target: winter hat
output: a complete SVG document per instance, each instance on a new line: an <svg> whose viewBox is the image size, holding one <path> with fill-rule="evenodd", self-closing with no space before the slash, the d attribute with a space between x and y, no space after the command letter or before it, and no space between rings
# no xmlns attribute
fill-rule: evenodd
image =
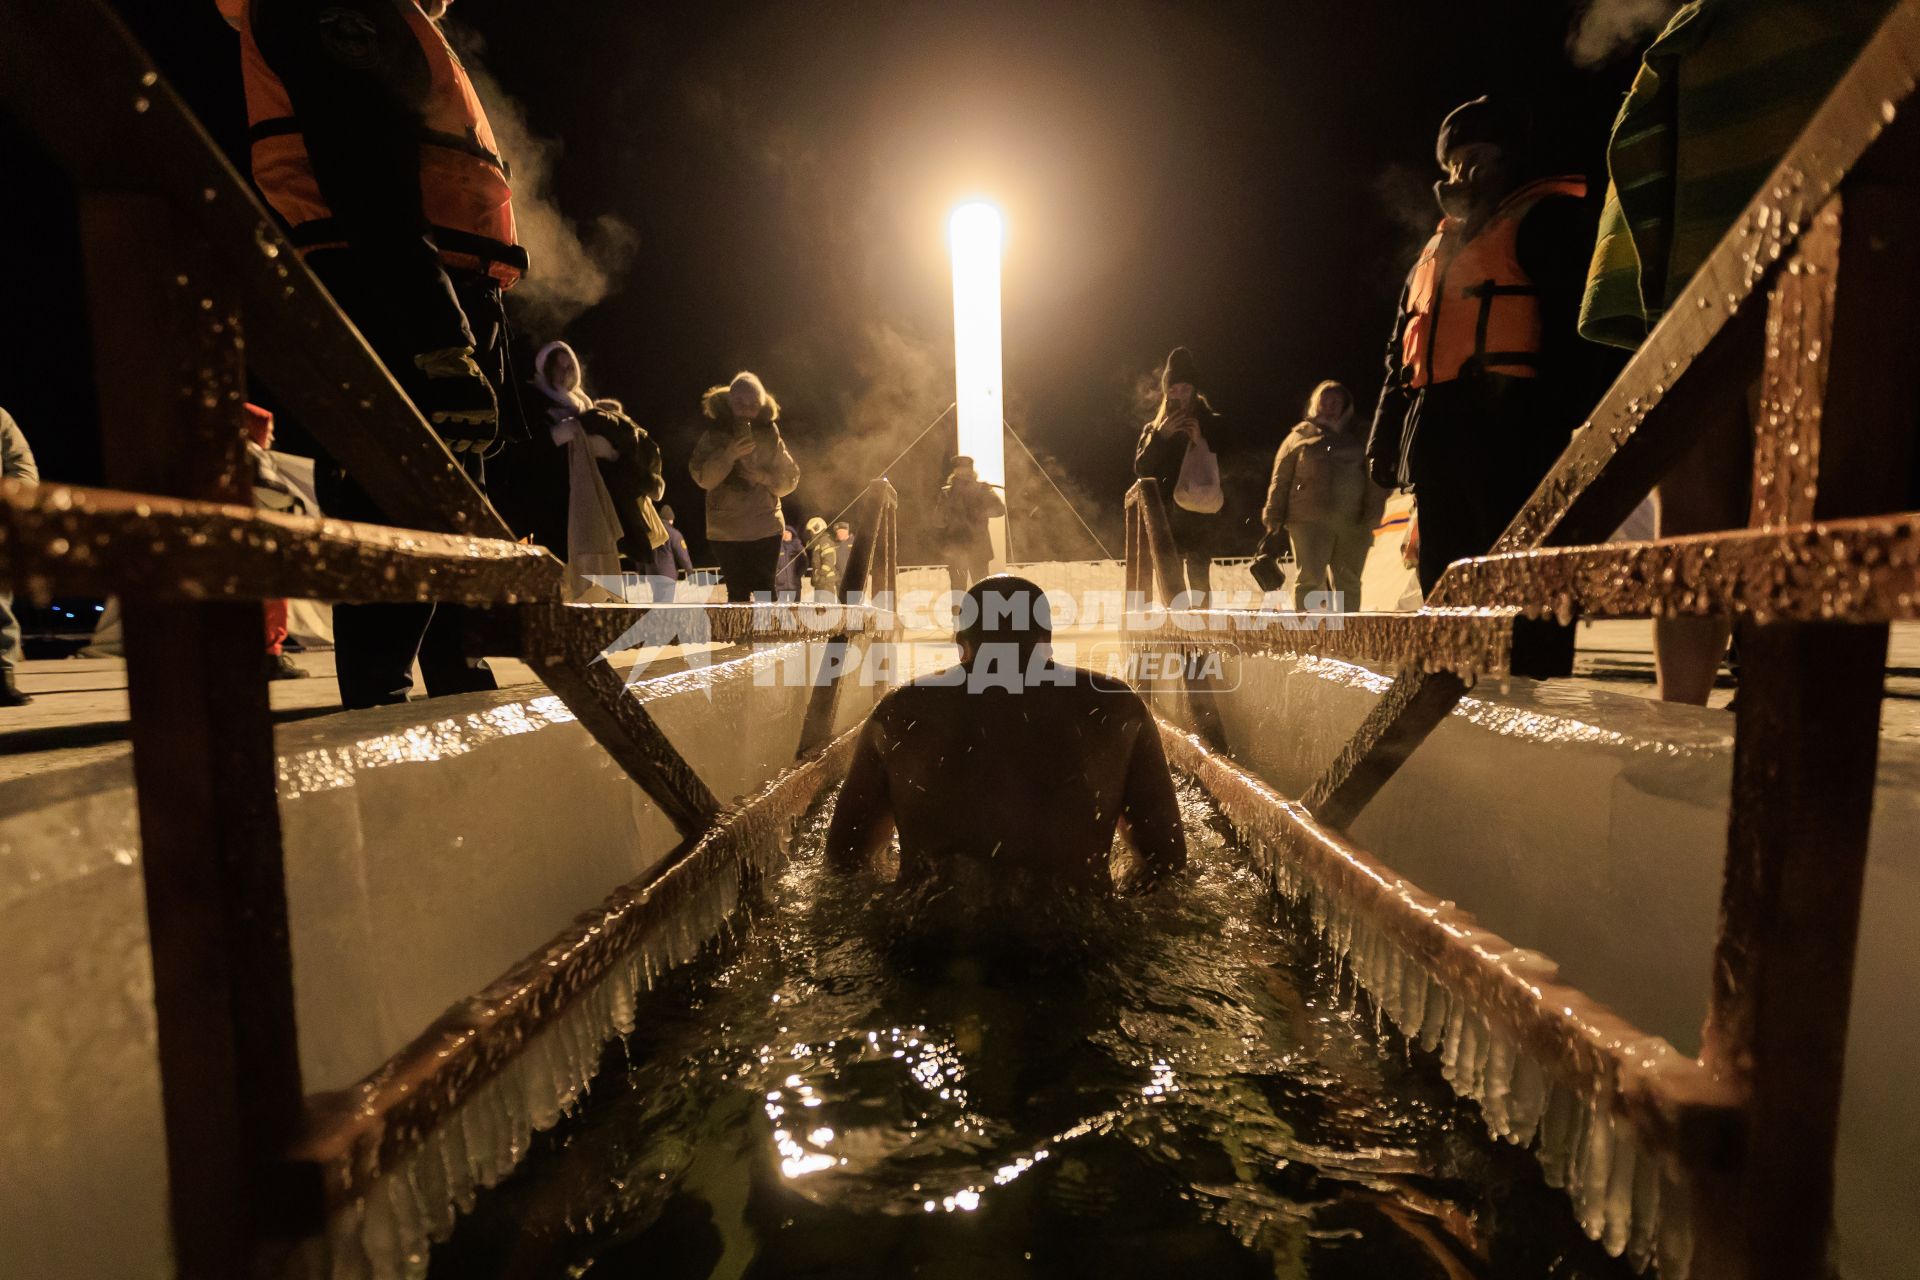
<svg viewBox="0 0 1920 1280"><path fill-rule="evenodd" d="M844 520L835 521L832 527L836 531L845 530L851 533L851 527L850 523Z"/></svg>
<svg viewBox="0 0 1920 1280"><path fill-rule="evenodd" d="M1163 391L1178 383L1185 383L1198 387L1200 380L1196 362L1189 349L1182 346L1173 349L1167 358L1163 371L1161 385Z"/></svg>
<svg viewBox="0 0 1920 1280"><path fill-rule="evenodd" d="M663 503L656 505L656 511L664 523L670 525L674 523L675 517L673 510L670 505Z"/></svg>
<svg viewBox="0 0 1920 1280"><path fill-rule="evenodd" d="M1443 168L1449 152L1460 147L1476 144L1491 144L1499 147L1511 158L1517 160L1525 148L1528 130L1524 116L1505 102L1483 95L1456 108L1443 120L1436 142L1436 160Z"/></svg>

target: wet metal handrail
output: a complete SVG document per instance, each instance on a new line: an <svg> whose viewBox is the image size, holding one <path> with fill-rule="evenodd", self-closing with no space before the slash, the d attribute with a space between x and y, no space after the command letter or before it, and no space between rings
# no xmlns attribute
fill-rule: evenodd
<svg viewBox="0 0 1920 1280"><path fill-rule="evenodd" d="M1914 86L1920 78L1920 0L1900 0L1750 205L1598 406L1490 553L1451 565L1422 609L1406 615L1345 615L1308 629L1284 615L1242 612L1231 627L1207 628L1203 612L1129 642L1148 647L1326 654L1399 666L1399 674L1293 816L1300 841L1347 827L1479 677L1507 675L1512 619L1732 615L1742 652L1725 883L1700 1068L1738 1124L1738 1141L1682 1150L1695 1208L1693 1274L1742 1280L1798 1280L1827 1271L1840 1091L1874 782L1888 623L1920 617L1920 514L1906 510L1920 408L1920 232L1920 133ZM1602 544L1669 469L1757 380L1751 528L1642 543ZM1165 601L1178 565L1157 485L1143 480L1128 496L1128 592Z"/></svg>
<svg viewBox="0 0 1920 1280"><path fill-rule="evenodd" d="M251 1277L321 1230L341 1178L316 1152L317 1135L382 1124L391 1095L306 1099L301 1080L271 715L260 660L260 600L439 601L485 609L473 631L489 652L521 655L695 846L739 826L604 658L622 634L660 613L677 633L721 643L823 639L818 611L758 605L577 606L565 603L566 570L543 548L521 546L298 256L272 216L211 141L104 0L0 0L0 105L51 153L77 189L108 488L0 483L0 578L35 598L57 591L112 591L123 598L135 773L165 1119L174 1269L190 1277ZM401 528L265 513L249 508L242 408L249 374L268 386ZM896 507L889 487L873 504L865 573L889 596L897 567ZM466 1084L515 1054L529 1031L523 1006L510 1037L460 1058ZM856 602L833 608L833 634L891 634L892 613ZM813 778L833 760L814 751L799 768Z"/></svg>

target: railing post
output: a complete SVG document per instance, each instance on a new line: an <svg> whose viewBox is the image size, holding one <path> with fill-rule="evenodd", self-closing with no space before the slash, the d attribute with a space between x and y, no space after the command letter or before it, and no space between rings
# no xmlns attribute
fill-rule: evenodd
<svg viewBox="0 0 1920 1280"><path fill-rule="evenodd" d="M284 1162L304 1115L273 742L264 668L264 621L258 603L171 604L145 599L130 581L124 601L130 711L167 1148L174 1268L180 1276L239 1278L267 1264L271 1243L319 1229L322 1204L317 1173ZM233 500L246 494L240 406L245 394L238 317L231 298L210 279L205 247L189 237L166 200L150 196L83 193L82 230L107 479L121 487L184 497Z"/></svg>
<svg viewBox="0 0 1920 1280"><path fill-rule="evenodd" d="M1184 590L1184 577L1175 577L1176 573L1183 574L1182 563L1172 538L1158 481L1143 478L1135 487L1138 495L1137 509L1140 521L1140 540L1147 552L1148 569L1144 585L1151 593L1155 603L1170 607Z"/></svg>
<svg viewBox="0 0 1920 1280"><path fill-rule="evenodd" d="M896 494L890 483L883 477L868 486L874 514L861 539L855 541L842 582L842 603L873 605L876 593L882 597L881 603L892 609L896 576L890 564ZM858 673L849 660L851 645L844 629L825 639L803 723L796 757L808 756L834 739L833 728L841 688ZM872 631L869 643L879 643L883 637Z"/></svg>
<svg viewBox="0 0 1920 1280"><path fill-rule="evenodd" d="M1837 622L1744 625L1725 879L1702 1061L1745 1093L1747 1140L1743 1161L1726 1182L1710 1184L1697 1273L1744 1280L1792 1280L1826 1274L1845 1049L1874 791L1888 627ZM1911 187L1883 187L1868 181L1851 185L1822 210L1771 295L1764 412L1756 426L1754 517L1765 524L1879 514L1903 505L1920 411L1920 372L1910 356L1920 335L1910 302L1920 288L1920 245L1913 233Z"/></svg>

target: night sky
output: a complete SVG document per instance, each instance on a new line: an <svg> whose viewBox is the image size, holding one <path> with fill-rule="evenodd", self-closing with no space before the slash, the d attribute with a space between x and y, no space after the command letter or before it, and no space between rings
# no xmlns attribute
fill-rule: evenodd
<svg viewBox="0 0 1920 1280"><path fill-rule="evenodd" d="M988 196L1006 213L1005 378L1012 422L1118 551L1118 512L1148 378L1174 343L1193 347L1212 401L1231 426L1226 452L1242 512L1253 504L1271 454L1315 381L1340 378L1370 407L1399 280L1436 217L1430 193L1434 128L1451 105L1489 90L1525 98L1538 117L1543 168L1600 172L1607 126L1632 69L1632 48L1591 69L1576 69L1567 45L1585 6L1559 0L1180 5L1150 2L633 4L630 0L458 0L451 16L514 165L535 268L514 309L524 348L564 335L582 352L594 394L616 396L669 450L669 497L697 541L699 496L684 468L701 390L743 368L758 370L783 403L785 431L806 472L793 513L833 515L952 399L946 215L964 197ZM21 256L0 321L0 397L29 431L51 479L98 480L70 204L56 176L8 130L0 134L14 180L0 207L0 228ZM175 86L244 166L236 45L209 0L129 4L125 10ZM1011 447L1015 555L1096 553ZM905 559L929 557L914 517L952 447L948 425L892 472L907 504Z"/></svg>

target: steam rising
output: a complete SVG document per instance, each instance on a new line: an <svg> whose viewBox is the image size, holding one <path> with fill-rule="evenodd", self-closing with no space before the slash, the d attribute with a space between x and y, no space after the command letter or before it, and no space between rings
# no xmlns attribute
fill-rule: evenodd
<svg viewBox="0 0 1920 1280"><path fill-rule="evenodd" d="M1576 65L1589 68L1605 63L1628 46L1639 43L1659 30L1671 18L1677 7L1675 0L1594 0L1581 15L1568 39L1568 53Z"/></svg>
<svg viewBox="0 0 1920 1280"><path fill-rule="evenodd" d="M1433 233L1441 215L1435 200L1432 175L1412 165L1396 163L1387 166L1373 180L1372 189L1382 208L1400 229L1405 250L1401 256L1409 260ZM1403 262L1392 269L1396 272L1405 269Z"/></svg>
<svg viewBox="0 0 1920 1280"><path fill-rule="evenodd" d="M514 210L519 239L531 261L530 273L507 295L515 310L535 334L555 334L615 290L619 278L631 262L638 236L630 225L612 214L601 214L583 231L562 212L551 190L553 172L562 150L561 141L540 137L532 129L524 109L479 62L485 44L471 31L449 25L445 32L457 48L475 90L484 105L501 154L510 166Z"/></svg>

